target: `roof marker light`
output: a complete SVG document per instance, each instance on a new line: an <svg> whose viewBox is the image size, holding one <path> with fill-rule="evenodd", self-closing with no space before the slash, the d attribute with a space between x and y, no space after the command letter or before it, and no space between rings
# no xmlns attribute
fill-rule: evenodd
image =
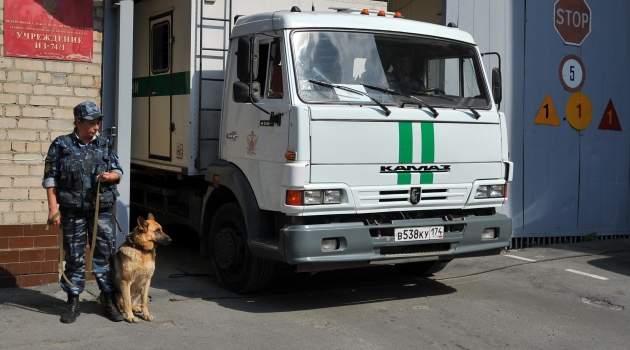
<svg viewBox="0 0 630 350"><path fill-rule="evenodd" d="M361 14L365 15L369 15L369 10L367 9L362 9Z"/></svg>
<svg viewBox="0 0 630 350"><path fill-rule="evenodd" d="M378 13L378 16L386 16L386 12L384 10L380 10Z"/></svg>
<svg viewBox="0 0 630 350"><path fill-rule="evenodd" d="M394 17L397 18L402 18L402 16L401 12L395 12Z"/></svg>

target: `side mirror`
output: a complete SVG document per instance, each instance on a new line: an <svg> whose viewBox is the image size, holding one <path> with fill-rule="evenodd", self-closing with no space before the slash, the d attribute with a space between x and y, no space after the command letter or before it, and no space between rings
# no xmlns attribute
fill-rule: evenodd
<svg viewBox="0 0 630 350"><path fill-rule="evenodd" d="M240 81L238 82L234 82L233 87L233 98L235 102L246 103L252 103L250 102L258 103L261 98L261 92L260 83L256 81L252 82L251 90L248 83Z"/></svg>
<svg viewBox="0 0 630 350"><path fill-rule="evenodd" d="M239 37L237 52L237 80L249 82L251 71L251 79L253 80L257 79L259 60L259 44L258 39L255 35L253 38L249 36Z"/></svg>
<svg viewBox="0 0 630 350"><path fill-rule="evenodd" d="M494 99L495 104L500 104L502 100L502 90L501 73L499 69L500 68L493 68L492 73L492 91Z"/></svg>

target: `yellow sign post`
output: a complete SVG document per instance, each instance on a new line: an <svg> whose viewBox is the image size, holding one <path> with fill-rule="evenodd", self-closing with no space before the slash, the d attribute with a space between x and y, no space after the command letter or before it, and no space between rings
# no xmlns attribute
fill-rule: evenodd
<svg viewBox="0 0 630 350"><path fill-rule="evenodd" d="M567 120L574 129L581 131L586 129L590 125L592 118L592 105L588 96L580 92L578 92L571 95L568 100L566 106L566 112Z"/></svg>

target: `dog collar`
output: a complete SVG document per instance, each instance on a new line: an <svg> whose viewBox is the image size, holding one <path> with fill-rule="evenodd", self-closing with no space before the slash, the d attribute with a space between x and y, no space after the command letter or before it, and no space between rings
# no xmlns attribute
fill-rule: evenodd
<svg viewBox="0 0 630 350"><path fill-rule="evenodd" d="M139 249L137 250L148 252L153 251L150 249L146 249L141 246L136 244L130 239L131 235L128 235L126 239L126 241L135 249Z"/></svg>
<svg viewBox="0 0 630 350"><path fill-rule="evenodd" d="M126 237L126 241L134 248L136 248L136 244L132 241L131 241L130 237L131 239L131 235L129 235Z"/></svg>

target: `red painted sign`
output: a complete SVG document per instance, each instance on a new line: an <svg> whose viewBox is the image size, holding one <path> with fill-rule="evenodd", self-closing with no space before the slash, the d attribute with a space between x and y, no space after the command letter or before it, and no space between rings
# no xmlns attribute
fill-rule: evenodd
<svg viewBox="0 0 630 350"><path fill-rule="evenodd" d="M610 98L601 121L599 125L598 129L607 130L618 131L622 131L622 130L618 116L612 101Z"/></svg>
<svg viewBox="0 0 630 350"><path fill-rule="evenodd" d="M7 56L79 61L91 61L93 56L93 0L4 0L4 55Z"/></svg>
<svg viewBox="0 0 630 350"><path fill-rule="evenodd" d="M554 25L557 31L563 40L565 44L580 46L591 30L592 15L589 7L585 0L557 0L554 6Z"/></svg>

